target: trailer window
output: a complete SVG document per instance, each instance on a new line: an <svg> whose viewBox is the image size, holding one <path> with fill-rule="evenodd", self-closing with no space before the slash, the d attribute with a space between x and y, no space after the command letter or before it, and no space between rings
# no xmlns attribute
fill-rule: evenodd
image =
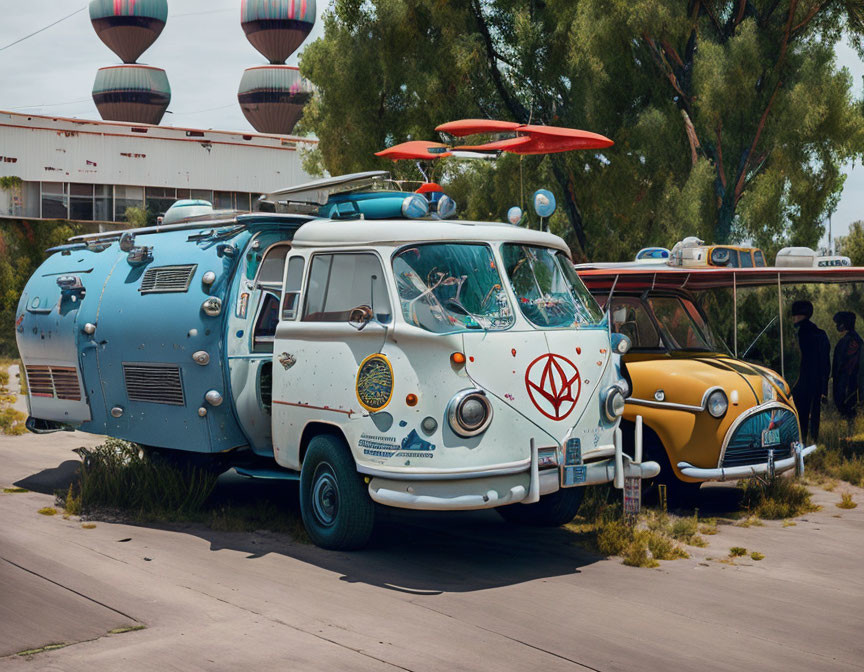
<svg viewBox="0 0 864 672"><path fill-rule="evenodd" d="M282 320L294 320L299 302L299 298L302 285L304 262L303 257L296 256L289 258L285 282L282 309Z"/></svg>
<svg viewBox="0 0 864 672"><path fill-rule="evenodd" d="M271 287L281 287L282 283L286 257L290 250L290 245L282 245L272 246L265 254L265 256L259 267L257 281L259 285Z"/></svg>
<svg viewBox="0 0 864 672"><path fill-rule="evenodd" d="M389 323L392 315L382 267L376 255L369 253L316 254L311 260L303 321L334 322L347 322L352 312L358 307L367 306L372 310L377 320L383 323Z"/></svg>

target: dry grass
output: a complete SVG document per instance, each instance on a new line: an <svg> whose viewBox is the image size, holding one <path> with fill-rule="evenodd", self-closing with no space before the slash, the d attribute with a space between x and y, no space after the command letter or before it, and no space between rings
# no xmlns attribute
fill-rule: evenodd
<svg viewBox="0 0 864 672"><path fill-rule="evenodd" d="M53 507L42 507L36 512L42 515L49 516L53 516L57 514L57 509Z"/></svg>
<svg viewBox="0 0 864 672"><path fill-rule="evenodd" d="M8 488L3 488L2 492L6 494L14 494L27 493L30 491L24 488L16 487L6 487Z"/></svg>
<svg viewBox="0 0 864 672"><path fill-rule="evenodd" d="M27 432L25 424L27 418L25 414L17 410L12 407L16 400L16 395L9 392L8 388L10 379L9 377L8 366L14 362L11 360L4 360L0 362L0 434L11 435L22 435Z"/></svg>
<svg viewBox="0 0 864 672"><path fill-rule="evenodd" d="M730 548L729 555L731 557L741 557L746 556L748 552L746 548L736 546Z"/></svg>
<svg viewBox="0 0 864 672"><path fill-rule="evenodd" d="M79 451L84 459L77 478L65 492L57 492L57 503L65 508L67 514L98 518L101 512L119 513L137 522L189 522L202 524L221 532L248 532L260 530L289 534L296 541L307 543L308 538L299 515L280 503L264 500L247 503L213 503L211 498L218 476L197 468L180 468L163 460L152 461L141 453L137 444L108 438L104 444L92 450Z"/></svg>
<svg viewBox="0 0 864 672"><path fill-rule="evenodd" d="M764 559L765 555L757 551L753 551L750 555L751 559L755 561L760 561Z"/></svg>
<svg viewBox="0 0 864 672"><path fill-rule="evenodd" d="M622 514L621 504L615 496L618 492L605 485L587 488L585 499L576 518L566 528L580 535L584 543L603 555L621 557L623 564L636 567L658 567L660 560L672 560L690 557L681 542L700 546L706 544L698 533L700 522L696 517L682 519L658 510L644 509L636 521L627 520Z"/></svg>
<svg viewBox="0 0 864 672"><path fill-rule="evenodd" d="M749 518L754 517L760 519L776 519L793 518L819 509L811 501L811 496L807 487L795 479L779 476L769 479L757 477L741 481L739 485L743 490L742 500L742 507ZM740 523L741 526L750 526Z"/></svg>
<svg viewBox="0 0 864 672"><path fill-rule="evenodd" d="M96 524L95 523L91 523L87 522L89 523L82 523L81 526L84 529L92 529L96 528Z"/></svg>
<svg viewBox="0 0 864 672"><path fill-rule="evenodd" d="M849 421L839 416L833 408L826 409L820 429L819 448L806 460L809 478L818 483L827 480L842 480L859 487L864 487L864 414L860 414L854 421Z"/></svg>
<svg viewBox="0 0 864 672"><path fill-rule="evenodd" d="M857 503L853 501L853 497L851 493L847 492L841 493L841 501L835 506L842 509L853 509L857 507Z"/></svg>

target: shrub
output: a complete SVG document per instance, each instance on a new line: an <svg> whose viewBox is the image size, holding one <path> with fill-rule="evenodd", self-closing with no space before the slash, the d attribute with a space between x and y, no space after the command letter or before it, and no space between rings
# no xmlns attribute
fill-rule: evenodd
<svg viewBox="0 0 864 672"><path fill-rule="evenodd" d="M751 559L755 561L760 561L764 559L765 555L757 551L755 551L750 554Z"/></svg>
<svg viewBox="0 0 864 672"><path fill-rule="evenodd" d="M174 517L200 511L215 486L218 475L195 468L184 469L159 461L152 461L142 454L137 445L109 437L103 445L91 450L80 450L83 460L78 479L61 498L64 507L69 511L85 512L98 507L109 507L133 512L140 516Z"/></svg>
<svg viewBox="0 0 864 672"><path fill-rule="evenodd" d="M742 506L749 515L765 519L778 519L795 517L819 509L810 501L810 492L805 486L796 480L779 476L771 479L752 478L742 481L739 486L743 489Z"/></svg>
<svg viewBox="0 0 864 672"><path fill-rule="evenodd" d="M741 557L747 555L747 548L739 547L735 547L731 547L729 553L730 557Z"/></svg>
<svg viewBox="0 0 864 672"><path fill-rule="evenodd" d="M857 507L857 504L853 500L852 494L848 492L844 492L841 496L841 501L835 505L839 508L846 509L853 509Z"/></svg>

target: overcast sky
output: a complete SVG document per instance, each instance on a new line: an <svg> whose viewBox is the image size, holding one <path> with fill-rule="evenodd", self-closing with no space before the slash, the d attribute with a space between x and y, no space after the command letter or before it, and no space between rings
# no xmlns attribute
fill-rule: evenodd
<svg viewBox="0 0 864 672"><path fill-rule="evenodd" d="M87 3L73 0L0 0L0 48L81 8L86 8L63 22L0 53L0 109L27 113L100 119L90 95L97 68L121 62L97 37L90 23ZM237 104L237 91L244 69L267 62L245 38L239 19L240 0L169 0L169 20L160 36L138 61L167 70L172 90L171 103L162 123L166 125L231 130L252 130ZM834 235L844 235L851 222L864 217L864 168L850 166L842 199L833 219ZM843 44L838 50L838 61L853 73L856 95L861 95L864 78L864 66L852 49ZM322 29L320 19L307 42L321 35ZM327 0L318 0L319 18ZM287 62L296 66L296 54Z"/></svg>

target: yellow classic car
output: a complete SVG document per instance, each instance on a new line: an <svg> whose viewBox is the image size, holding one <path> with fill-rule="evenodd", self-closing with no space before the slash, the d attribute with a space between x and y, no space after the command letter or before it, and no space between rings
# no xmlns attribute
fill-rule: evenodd
<svg viewBox="0 0 864 672"><path fill-rule="evenodd" d="M661 464L660 483L666 484L670 503L685 504L696 494L702 481L727 480L796 469L803 473L804 457L817 447L802 445L798 419L788 383L774 371L735 358L716 335L688 288L698 286L700 276L713 282L712 286L723 286L720 277L744 270L671 268L663 263L649 269L645 264L606 264L578 267L582 280L609 311L611 331L627 335L633 346L623 359L631 389L624 411L623 435L633 437L637 414L643 416L645 457ZM759 277L772 269L755 267L748 272Z"/></svg>

